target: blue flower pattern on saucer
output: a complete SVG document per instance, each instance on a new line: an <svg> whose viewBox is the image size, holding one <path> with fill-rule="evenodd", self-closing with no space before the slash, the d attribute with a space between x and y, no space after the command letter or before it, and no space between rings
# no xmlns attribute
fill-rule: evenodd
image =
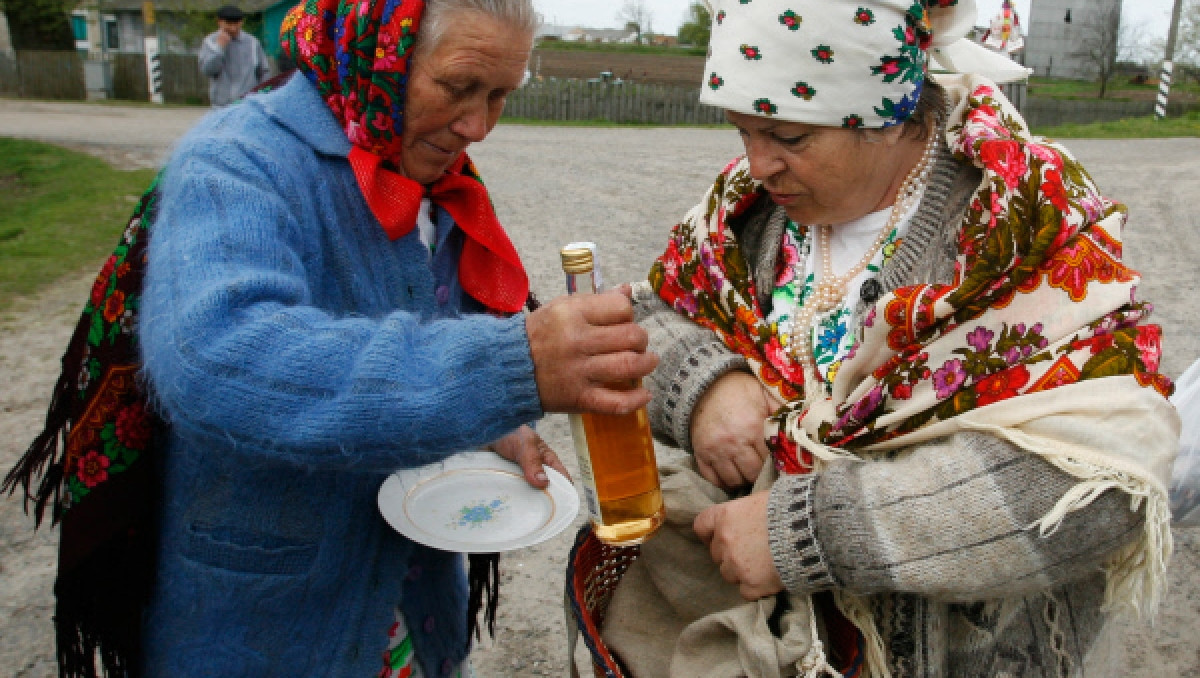
<svg viewBox="0 0 1200 678"><path fill-rule="evenodd" d="M465 505L459 508L457 515L450 523L449 527L453 529L465 528L470 529L475 529L483 527L496 520L499 514L509 509L508 496L481 501Z"/></svg>

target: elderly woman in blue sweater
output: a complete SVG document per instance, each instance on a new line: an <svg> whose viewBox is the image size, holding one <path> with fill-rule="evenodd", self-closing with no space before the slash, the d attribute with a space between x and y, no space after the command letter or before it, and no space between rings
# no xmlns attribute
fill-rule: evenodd
<svg viewBox="0 0 1200 678"><path fill-rule="evenodd" d="M420 546L389 529L378 513L375 496L387 474L485 444L521 464L531 485L546 486L542 465L562 466L528 425L547 411L627 411L646 404L648 392L614 390L602 385L645 375L655 364L627 297L563 298L523 315L528 279L464 150L487 135L525 72L536 21L530 0L310 0L292 10L282 35L301 72L281 86L211 115L182 140L165 170L149 256L140 334L146 376L166 422L164 497L156 588L144 626L144 674L156 676L302 676L449 675L468 673L467 590L461 555Z"/></svg>

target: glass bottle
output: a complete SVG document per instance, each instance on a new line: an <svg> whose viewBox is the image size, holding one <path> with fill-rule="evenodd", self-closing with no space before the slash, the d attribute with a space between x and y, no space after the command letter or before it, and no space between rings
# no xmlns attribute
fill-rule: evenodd
<svg viewBox="0 0 1200 678"><path fill-rule="evenodd" d="M646 409L642 408L626 415L607 415L591 413L568 415L580 469L580 480L595 534L603 543L620 546L642 543L662 525L665 515L652 436ZM595 245L591 243L572 243L562 249L561 257L569 294L591 294L597 291L595 267ZM634 380L626 386L630 389L639 387L641 382Z"/></svg>

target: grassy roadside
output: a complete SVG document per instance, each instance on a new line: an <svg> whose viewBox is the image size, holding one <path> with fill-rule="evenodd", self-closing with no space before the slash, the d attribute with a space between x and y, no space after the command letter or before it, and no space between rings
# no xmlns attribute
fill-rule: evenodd
<svg viewBox="0 0 1200 678"><path fill-rule="evenodd" d="M1096 82L1034 77L1029 81L1028 96L1062 99L1083 100L1098 100L1099 86ZM1114 77L1109 83L1105 100L1119 101L1152 100L1156 97L1158 90L1157 82L1133 83L1126 78ZM1200 84L1193 82L1176 82L1171 89L1172 99L1193 101L1200 96Z"/></svg>
<svg viewBox="0 0 1200 678"><path fill-rule="evenodd" d="M9 309L17 298L33 294L42 287L63 277L99 267L105 255L111 252L137 200L153 178L154 171L120 171L91 156L32 141L0 138L0 243L0 311Z"/></svg>
<svg viewBox="0 0 1200 678"><path fill-rule="evenodd" d="M1056 127L1036 128L1032 131L1039 135L1056 139L1084 138L1093 139L1177 138L1184 137L1200 137L1200 112L1191 112L1183 116L1158 120L1151 116L1109 122L1085 124L1068 124Z"/></svg>

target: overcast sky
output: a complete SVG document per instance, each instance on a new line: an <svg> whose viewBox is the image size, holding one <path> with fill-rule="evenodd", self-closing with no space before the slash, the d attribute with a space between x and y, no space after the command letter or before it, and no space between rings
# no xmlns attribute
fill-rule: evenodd
<svg viewBox="0 0 1200 678"><path fill-rule="evenodd" d="M616 17L625 0L600 1L592 0L535 0L535 5L549 23L576 25L593 28L619 27L620 23ZM1147 40L1165 43L1173 0L1125 0L1123 4L1125 24L1140 26ZM687 15L690 0L644 0L645 5L651 14L653 31L661 33L675 34ZM983 25L998 12L1003 0L976 0L980 15L978 24ZM1027 22L1031 0L1015 0L1019 15ZM1090 0L1079 0L1081 4Z"/></svg>

